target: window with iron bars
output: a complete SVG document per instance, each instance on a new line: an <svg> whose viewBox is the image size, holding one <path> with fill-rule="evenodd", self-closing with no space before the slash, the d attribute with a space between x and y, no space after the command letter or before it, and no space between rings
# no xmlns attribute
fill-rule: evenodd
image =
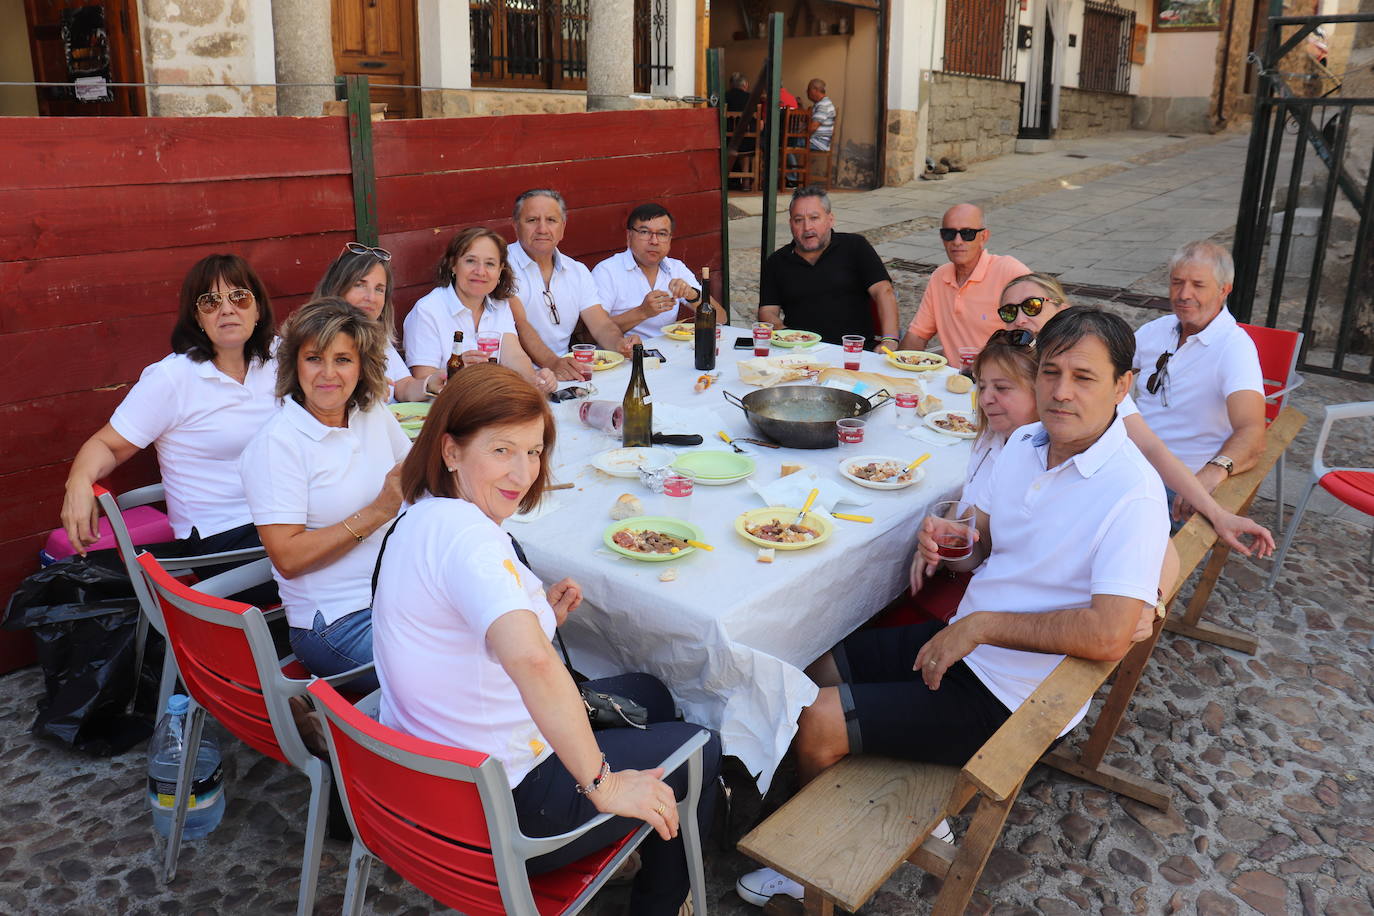
<svg viewBox="0 0 1374 916"><path fill-rule="evenodd" d="M1105 3L1088 0L1085 6L1079 80L1079 89L1121 93L1128 93L1130 88L1130 55L1135 22L1135 11L1119 8L1114 2Z"/></svg>
<svg viewBox="0 0 1374 916"><path fill-rule="evenodd" d="M1015 79L1015 40L1018 0L948 0L945 28L943 72L1009 80Z"/></svg>
<svg viewBox="0 0 1374 916"><path fill-rule="evenodd" d="M473 86L483 86L579 90L586 88L587 62L587 35L590 24L590 0L469 0ZM654 85L666 85L669 67L668 0L634 0L634 91L647 94Z"/></svg>

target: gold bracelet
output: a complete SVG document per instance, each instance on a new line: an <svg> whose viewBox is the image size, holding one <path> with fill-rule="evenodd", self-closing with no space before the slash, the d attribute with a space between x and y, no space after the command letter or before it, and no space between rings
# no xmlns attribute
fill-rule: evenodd
<svg viewBox="0 0 1374 916"><path fill-rule="evenodd" d="M364 536L359 534L355 531L352 528L349 524L349 520L345 518L342 523L346 530L355 538L357 542L361 542L364 540ZM359 516L356 512L355 515L349 518L358 518Z"/></svg>

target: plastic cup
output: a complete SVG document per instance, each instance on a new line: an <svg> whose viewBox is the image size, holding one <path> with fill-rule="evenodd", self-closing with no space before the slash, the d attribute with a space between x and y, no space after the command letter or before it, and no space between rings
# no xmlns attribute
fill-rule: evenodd
<svg viewBox="0 0 1374 916"><path fill-rule="evenodd" d="M773 325L767 322L755 322L753 326L754 352L755 357L766 357L770 354Z"/></svg>
<svg viewBox="0 0 1374 916"><path fill-rule="evenodd" d="M592 344L574 344L571 349L574 358L579 364L584 381L590 381L594 372L596 353L596 346Z"/></svg>
<svg viewBox="0 0 1374 916"><path fill-rule="evenodd" d="M937 547L939 555L946 560L958 560L966 558L971 554L976 513L973 504L955 500L935 502L927 516L935 522Z"/></svg>
<svg viewBox="0 0 1374 916"><path fill-rule="evenodd" d="M692 522L692 515L694 498L693 493L695 486L694 477L688 473L675 471L663 479L664 514L668 517Z"/></svg>
<svg viewBox="0 0 1374 916"><path fill-rule="evenodd" d="M588 400L579 405L579 418L581 422L588 426L609 434L619 435L623 425L623 406L619 402L604 400Z"/></svg>
<svg viewBox="0 0 1374 916"><path fill-rule="evenodd" d="M494 333L482 333L477 335L477 349L488 357L488 361L497 362L501 341L501 335Z"/></svg>
<svg viewBox="0 0 1374 916"><path fill-rule="evenodd" d="M918 395L910 393L900 393L895 396L895 404L896 424L899 429L909 429L915 426L917 415Z"/></svg>
<svg viewBox="0 0 1374 916"><path fill-rule="evenodd" d="M978 348L968 347L959 347L959 356L962 366L966 368L971 367L979 351Z"/></svg>
<svg viewBox="0 0 1374 916"><path fill-rule="evenodd" d="M844 356L844 369L854 371L859 370L865 339L862 335L842 335L842 341Z"/></svg>
<svg viewBox="0 0 1374 916"><path fill-rule="evenodd" d="M864 438L865 421L861 419L847 418L836 421L837 437L840 444L850 445L862 443Z"/></svg>

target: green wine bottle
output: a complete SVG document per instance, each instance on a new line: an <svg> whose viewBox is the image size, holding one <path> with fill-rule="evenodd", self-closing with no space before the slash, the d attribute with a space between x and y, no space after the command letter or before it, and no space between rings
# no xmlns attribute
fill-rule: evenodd
<svg viewBox="0 0 1374 916"><path fill-rule="evenodd" d="M652 427L652 399L644 375L644 350L642 344L635 344L633 348L631 377L623 401L623 411L622 444L626 447L647 447L651 445Z"/></svg>

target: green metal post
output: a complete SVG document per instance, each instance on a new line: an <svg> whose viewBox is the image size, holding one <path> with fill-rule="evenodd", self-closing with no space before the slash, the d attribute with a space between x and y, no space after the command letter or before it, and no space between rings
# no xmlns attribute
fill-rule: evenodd
<svg viewBox="0 0 1374 916"><path fill-rule="evenodd" d="M727 144L724 93L723 49L712 48L707 50L706 64L708 85L708 95L710 102L716 109L720 142L720 227L721 263L717 274L720 280L720 302L728 322L730 318L729 279L730 250L729 245L729 206L728 202L729 164L726 149Z"/></svg>
<svg viewBox="0 0 1374 916"><path fill-rule="evenodd" d="M764 107L763 133L758 143L758 149L764 157L763 192L763 224L760 249L760 276L762 276L765 261L776 247L778 161L781 138L779 113L782 60L783 16L781 12L770 13L768 36L769 48L767 82L768 92Z"/></svg>
<svg viewBox="0 0 1374 916"><path fill-rule="evenodd" d="M367 75L347 75L347 107L356 233L357 241L373 247L378 244L378 227L369 84Z"/></svg>

